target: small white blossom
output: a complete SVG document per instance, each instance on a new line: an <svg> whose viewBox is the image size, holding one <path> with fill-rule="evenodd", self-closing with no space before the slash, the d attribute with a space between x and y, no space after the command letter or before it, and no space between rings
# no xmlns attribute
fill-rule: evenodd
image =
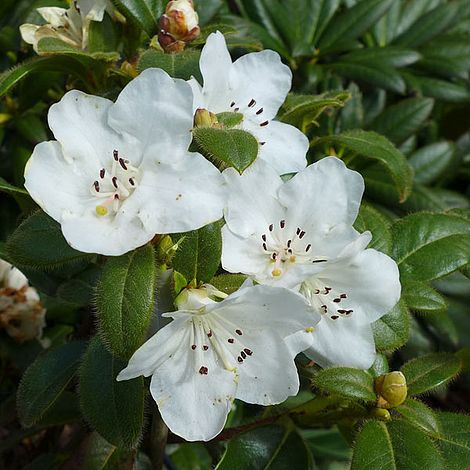
<svg viewBox="0 0 470 470"><path fill-rule="evenodd" d="M9 336L20 342L28 341L34 339L41 339L43 329L45 326L45 315L46 311L41 305L38 293L34 288L29 286L28 281L24 274L9 263L0 259L0 328L4 328Z"/></svg>
<svg viewBox="0 0 470 470"><path fill-rule="evenodd" d="M323 366L342 365L363 368L370 367L376 356L371 324L391 309L401 296L397 264L385 254L366 248L371 238L369 231L359 235L352 225L357 216L365 184L360 174L347 169L342 161L334 157L327 157L303 170L286 183L271 169L262 162L257 162L240 175L230 169L224 172L229 188L229 197L225 217L227 224L223 229L222 265L227 271L247 273L260 283L283 286L300 291L323 318L313 334L313 346L305 353Z"/></svg>
<svg viewBox="0 0 470 470"><path fill-rule="evenodd" d="M173 79L160 69L148 69L126 86L115 103L105 98L89 95L76 90L66 93L60 102L51 106L48 117L49 125L57 141L43 142L36 146L25 170L25 186L32 197L49 215L61 224L62 231L69 244L80 251L108 255L120 255L146 243L155 235L193 230L221 218L224 201L223 179L217 169L199 154L188 152L192 126L191 89L185 81Z"/></svg>
<svg viewBox="0 0 470 470"><path fill-rule="evenodd" d="M161 329L137 350L131 358L127 367L119 373L117 380L127 380L143 375L152 376L150 391L158 406L163 419L172 432L190 441L199 440L209 441L222 430L234 399L239 399L249 403L268 405L276 404L297 393L300 384L294 360L296 354L310 345L311 335L300 331L307 324L314 325L319 319L303 297L286 289L267 286L244 287L220 302L213 300L225 296L210 285L199 289L184 290L177 300L179 311L163 314L174 320ZM297 332L294 342L285 343L284 338Z"/></svg>
<svg viewBox="0 0 470 470"><path fill-rule="evenodd" d="M193 77L190 81L194 94L194 110L203 108L213 113L232 112L242 114L243 119L239 127L253 134L260 141L259 157L275 168L279 174L299 171L306 166L306 156L309 146L308 138L295 127L273 120L291 88L292 74L289 68L282 63L278 54L270 50L247 54L232 62L224 37L219 31L209 36L201 54L200 67L204 82L202 88Z"/></svg>

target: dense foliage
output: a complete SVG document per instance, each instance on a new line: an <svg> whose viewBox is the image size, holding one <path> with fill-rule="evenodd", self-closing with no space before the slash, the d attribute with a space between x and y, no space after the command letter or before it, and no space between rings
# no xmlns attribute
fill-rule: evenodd
<svg viewBox="0 0 470 470"><path fill-rule="evenodd" d="M39 314L46 310L44 333L24 339L0 324L0 468L76 468L97 469L158 468L163 460L168 469L348 469L461 469L470 459L469 377L470 365L470 0L195 0L201 32L180 38L181 46L162 37L160 18L168 2L161 0L115 0L101 21L91 21L86 48L75 47L56 37L43 37L33 48L21 40L20 25L44 23L35 8L68 5L62 0L2 0L0 16L0 257L21 270L41 296ZM293 72L293 87L276 118L299 129L310 139L309 164L333 154L364 177L366 190L354 228L373 233L370 246L392 257L399 267L402 292L399 304L373 324L377 357L370 370L341 367L321 368L300 353L295 362L301 378L301 392L279 405L265 407L236 401L223 432L207 443L190 443L167 431L148 391L148 379L114 380L138 347L166 321L158 315L173 310L175 297L188 284L210 283L224 293L235 292L247 276L228 273L221 266L223 220L193 231L154 237L147 245L119 256L106 256L74 250L65 240L60 225L37 206L24 187L24 168L36 144L53 138L47 123L48 108L72 88L115 101L122 89L146 69L161 68L174 78L202 80L199 67L200 51L210 33L222 31L233 58L264 49L274 49ZM232 167L241 173L257 159L258 140L219 117L220 126L195 126L191 147L220 169ZM382 376L393 371L403 372L387 380ZM403 394L403 375L408 392Z"/></svg>

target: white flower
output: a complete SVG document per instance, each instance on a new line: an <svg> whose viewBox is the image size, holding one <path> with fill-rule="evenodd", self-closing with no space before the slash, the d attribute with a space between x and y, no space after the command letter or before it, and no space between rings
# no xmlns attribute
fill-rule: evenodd
<svg viewBox="0 0 470 470"><path fill-rule="evenodd" d="M299 171L306 166L306 156L309 146L308 138L295 127L273 120L291 88L292 74L289 68L282 63L278 54L270 50L247 54L232 62L224 37L219 31L209 36L201 54L200 67L204 82L202 88L193 77L190 81L194 94L194 109L204 108L214 113L231 112L241 113L243 118L239 127L253 134L260 143L259 157L267 162L281 174Z"/></svg>
<svg viewBox="0 0 470 470"><path fill-rule="evenodd" d="M40 302L39 296L36 290L28 285L28 281L24 274L9 263L0 259L0 328L4 328L7 334L19 342L28 341L34 339L40 339L42 335L42 331L45 325L45 311Z"/></svg>
<svg viewBox="0 0 470 470"><path fill-rule="evenodd" d="M211 439L223 429L227 415L235 398L251 403L266 405L276 404L297 393L300 384L294 360L295 355L310 344L310 335L304 331L296 335L297 343L287 345L283 338L301 330L306 324L313 325L319 320L303 297L289 290L267 286L245 287L217 303L212 299L218 296L211 285L200 290L183 291L183 300L178 301L179 311L163 314L175 320L160 330L135 352L126 368L119 373L117 380L127 380L143 375L152 376L150 391L158 406L163 419L172 432L190 441Z"/></svg>
<svg viewBox="0 0 470 470"><path fill-rule="evenodd" d="M374 362L375 350L371 324L391 309L400 297L399 273L396 263L384 254L372 249L365 249L371 238L370 232L359 234L352 226L359 210L364 184L360 174L347 169L341 160L334 157L327 157L307 168L285 183L266 165L258 161L241 176L231 169L224 172L229 188L228 204L225 217L227 224L223 229L222 265L227 271L247 273L260 283L285 286L300 291L323 317L313 335L313 346L305 353L323 366L340 365L367 368Z"/></svg>
<svg viewBox="0 0 470 470"><path fill-rule="evenodd" d="M88 33L90 25L90 21L102 21L106 9L112 11L109 2L105 0L82 0L77 2L72 2L70 8L66 9L58 7L45 7L37 8L38 12L47 23L44 25L24 24L20 26L20 32L23 39L26 43L33 45L34 50L38 53L38 43L42 38L49 37L56 38L72 46L85 50L88 43Z"/></svg>
<svg viewBox="0 0 470 470"><path fill-rule="evenodd" d="M198 153L188 153L192 126L191 89L185 81L173 79L160 69L148 69L126 86L115 103L105 98L89 95L76 90L66 93L60 102L51 107L48 117L49 125L57 141L43 142L36 146L25 170L25 186L34 200L53 218L61 224L63 233L69 244L80 251L110 255L120 255L146 243L156 234L183 232L196 229L221 217L224 200L223 179L217 169Z"/></svg>

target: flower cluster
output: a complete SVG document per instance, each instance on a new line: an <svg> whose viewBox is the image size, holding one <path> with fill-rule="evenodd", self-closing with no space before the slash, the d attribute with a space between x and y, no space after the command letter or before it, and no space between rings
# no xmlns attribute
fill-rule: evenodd
<svg viewBox="0 0 470 470"><path fill-rule="evenodd" d="M368 369L376 358L371 324L393 307L401 295L397 264L387 256L367 247L372 237L368 232L360 234L353 227L360 205L365 183L359 173L349 170L337 157L327 157L307 167L308 138L295 127L274 120L291 87L292 73L272 50L248 54L233 62L220 32L209 35L199 63L204 83L174 79L160 69L147 69L125 87L115 102L72 90L49 110L49 125L56 140L38 144L25 169L25 185L31 196L50 216L59 222L68 244L81 251L117 257L152 240L155 235L188 232L224 217L222 265L226 271L245 274L250 279L237 291L228 296L209 284L185 287L176 299L177 310L163 315L173 319L136 351L116 379L127 380L143 375L152 376L150 390L169 429L189 440L210 440L222 430L234 399L262 405L276 404L297 393L299 384L294 358L302 351L323 367L338 364ZM221 172L200 154L189 151L195 112L198 121L232 113L237 119L235 126L253 135L259 143L258 159L241 175L231 167ZM279 175L298 172L286 183Z"/></svg>

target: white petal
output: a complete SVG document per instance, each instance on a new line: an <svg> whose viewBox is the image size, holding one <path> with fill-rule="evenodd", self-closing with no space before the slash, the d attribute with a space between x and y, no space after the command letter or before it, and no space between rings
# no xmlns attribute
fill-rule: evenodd
<svg viewBox="0 0 470 470"><path fill-rule="evenodd" d="M336 366L341 366L352 367L362 369L368 369L373 363L375 359L375 349L374 340L370 324L359 324L355 322L353 317L348 318L340 318L336 321L325 318L317 325L316 330L312 333L313 339L312 347L303 353L323 367Z"/></svg>
<svg viewBox="0 0 470 470"><path fill-rule="evenodd" d="M65 17L66 9L58 7L40 7L42 8L37 8L37 12L41 15L46 22L55 28L62 26L66 23Z"/></svg>
<svg viewBox="0 0 470 470"><path fill-rule="evenodd" d="M37 44L37 40L35 36L37 31L40 27L36 25L30 24L24 24L20 26L20 33L22 37L23 40L27 43L35 46Z"/></svg>
<svg viewBox="0 0 470 470"><path fill-rule="evenodd" d="M240 176L234 169L228 169L223 172L227 184L228 196L227 207L225 213L225 219L230 229L235 233L242 236L248 236L256 234L260 236L267 231L270 224L276 224L285 217L284 209L277 200L277 192L282 186L282 180L274 169L258 159Z"/></svg>
<svg viewBox="0 0 470 470"><path fill-rule="evenodd" d="M200 68L203 79L203 93L206 108L215 113L223 111L227 111L230 105L228 94L229 90L228 86L229 76L232 66L232 61L223 34L218 31L209 35L201 53L200 62Z"/></svg>
<svg viewBox="0 0 470 470"><path fill-rule="evenodd" d="M162 234L167 233L184 232L196 229L222 218L222 212L225 202L225 194L223 178L217 169L199 154L195 153L188 153L183 157L171 163L159 162L160 155L156 154L153 171L148 169L144 174L139 186L140 192L135 192L129 200L129 207L139 212L139 217L148 231Z"/></svg>
<svg viewBox="0 0 470 470"><path fill-rule="evenodd" d="M289 209L289 219L294 220L302 227L313 224L321 229L324 228L329 229L339 224L347 224L352 225L357 216L364 188L364 182L362 176L357 172L347 169L342 161L334 157L327 157L311 165L296 175L279 190L279 199ZM310 226L303 229L308 231Z"/></svg>
<svg viewBox="0 0 470 470"><path fill-rule="evenodd" d="M83 181L88 175L88 167L74 161L67 161L63 154L61 145L57 141L41 142L35 147L32 155L28 161L25 170L25 187L38 205L56 221L60 222L64 212L80 212L84 210L86 203L96 201L90 193L89 188Z"/></svg>
<svg viewBox="0 0 470 470"><path fill-rule="evenodd" d="M271 121L267 126L259 126L259 123L248 121L242 126L248 131L255 135L259 142L265 142L260 146L259 157L274 168L279 175L296 172L303 170L307 166L306 154L309 148L309 140L302 132L293 126L276 121Z"/></svg>
<svg viewBox="0 0 470 470"><path fill-rule="evenodd" d="M186 82L191 86L191 87L193 94L193 109L194 113L198 108L206 108L205 99L202 92L202 88L201 86L194 77L190 77L192 78Z"/></svg>
<svg viewBox="0 0 470 470"><path fill-rule="evenodd" d="M336 309L353 309L351 316L355 318L355 322L362 324L372 323L392 309L399 299L401 290L398 268L394 260L382 253L372 249L368 249L351 258L346 258L333 263L329 263L327 268L319 274L317 278L323 285L331 287L336 294L343 293L348 296L340 302L330 306ZM338 322L342 320L349 320L340 318Z"/></svg>
<svg viewBox="0 0 470 470"><path fill-rule="evenodd" d="M193 123L192 94L190 85L183 80L171 78L167 73L160 69L147 69L125 87L120 94L116 102L109 112L109 125L119 133L130 137L139 142L143 153L142 158L145 165L153 165L156 160L170 162L179 157L186 152L192 139L191 131Z"/></svg>
<svg viewBox="0 0 470 470"><path fill-rule="evenodd" d="M265 50L260 52L251 53L244 55L235 61L230 72L230 93L239 108L248 106L252 99L256 101L256 109L263 107L262 117L266 120L273 119L276 115L278 110L284 101L291 87L292 73L289 68L281 62L280 57L276 52L269 50Z"/></svg>
<svg viewBox="0 0 470 470"><path fill-rule="evenodd" d="M78 4L82 17L94 21L102 21L107 5L107 0L78 0Z"/></svg>
<svg viewBox="0 0 470 470"><path fill-rule="evenodd" d="M85 167L94 166L95 171L99 171L99 167L108 163L112 159L113 151L116 149L136 164L135 156L139 155L140 147L133 142L125 142L107 123L108 112L113 105L112 101L75 90L72 90L64 95L60 102L51 106L48 116L49 125L57 140L61 143L65 157L69 160L74 160Z"/></svg>

